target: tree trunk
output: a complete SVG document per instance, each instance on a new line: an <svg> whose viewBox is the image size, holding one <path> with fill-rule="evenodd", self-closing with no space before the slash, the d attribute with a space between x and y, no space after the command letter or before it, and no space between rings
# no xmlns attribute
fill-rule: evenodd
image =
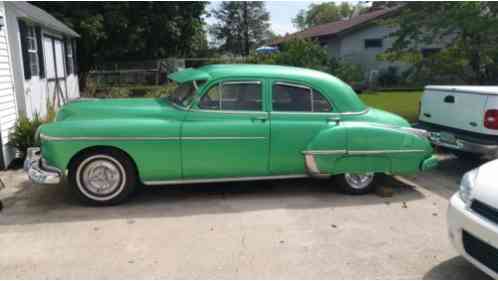
<svg viewBox="0 0 498 281"><path fill-rule="evenodd" d="M247 1L244 1L242 4L243 9L243 13L244 33L244 55L247 56L249 55L249 34L248 15L248 9L247 5L248 5Z"/></svg>

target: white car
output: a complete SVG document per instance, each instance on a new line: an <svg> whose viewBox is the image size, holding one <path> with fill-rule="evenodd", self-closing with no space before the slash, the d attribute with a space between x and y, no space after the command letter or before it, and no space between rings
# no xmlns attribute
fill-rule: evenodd
<svg viewBox="0 0 498 281"><path fill-rule="evenodd" d="M462 178L459 192L452 196L448 211L448 221L449 235L453 245L460 254L474 265L494 278L498 280L498 160L494 160L466 173Z"/></svg>

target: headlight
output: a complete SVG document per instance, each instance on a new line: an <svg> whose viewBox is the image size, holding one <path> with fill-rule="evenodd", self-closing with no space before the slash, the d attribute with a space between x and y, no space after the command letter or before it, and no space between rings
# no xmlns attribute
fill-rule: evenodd
<svg viewBox="0 0 498 281"><path fill-rule="evenodd" d="M460 186L459 194L462 200L467 204L469 202L472 192L473 187L474 189L475 182L477 178L478 173L478 169L474 169L464 174L461 181Z"/></svg>

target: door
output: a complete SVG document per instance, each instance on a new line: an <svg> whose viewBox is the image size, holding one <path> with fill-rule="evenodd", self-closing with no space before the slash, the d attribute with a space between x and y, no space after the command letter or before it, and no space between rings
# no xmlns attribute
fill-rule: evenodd
<svg viewBox="0 0 498 281"><path fill-rule="evenodd" d="M270 115L271 120L270 167L270 171L272 175L306 174L306 170L303 152L307 146L320 131L324 129L335 125L335 123L330 121L333 109L331 102L326 99L319 91L308 86L297 82L274 80L271 85L272 97L272 109Z"/></svg>
<svg viewBox="0 0 498 281"><path fill-rule="evenodd" d="M184 179L264 176L268 175L269 139L269 124L268 115L264 107L264 80L239 80L237 81L223 81L209 85L197 104L193 106L187 114L182 129L182 160L183 175Z"/></svg>
<svg viewBox="0 0 498 281"><path fill-rule="evenodd" d="M67 102L66 80L64 58L64 46L63 41L57 38L45 35L43 39L43 46L46 71L47 89L49 100L54 108L60 107Z"/></svg>

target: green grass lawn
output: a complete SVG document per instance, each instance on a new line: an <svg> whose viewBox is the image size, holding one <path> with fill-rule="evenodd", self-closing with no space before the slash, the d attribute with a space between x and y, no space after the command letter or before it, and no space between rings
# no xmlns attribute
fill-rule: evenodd
<svg viewBox="0 0 498 281"><path fill-rule="evenodd" d="M369 106L391 112L402 116L407 119L411 122L415 122L419 116L417 115L418 109L418 105L423 91L411 91L403 92L373 92L365 93L358 96Z"/></svg>

